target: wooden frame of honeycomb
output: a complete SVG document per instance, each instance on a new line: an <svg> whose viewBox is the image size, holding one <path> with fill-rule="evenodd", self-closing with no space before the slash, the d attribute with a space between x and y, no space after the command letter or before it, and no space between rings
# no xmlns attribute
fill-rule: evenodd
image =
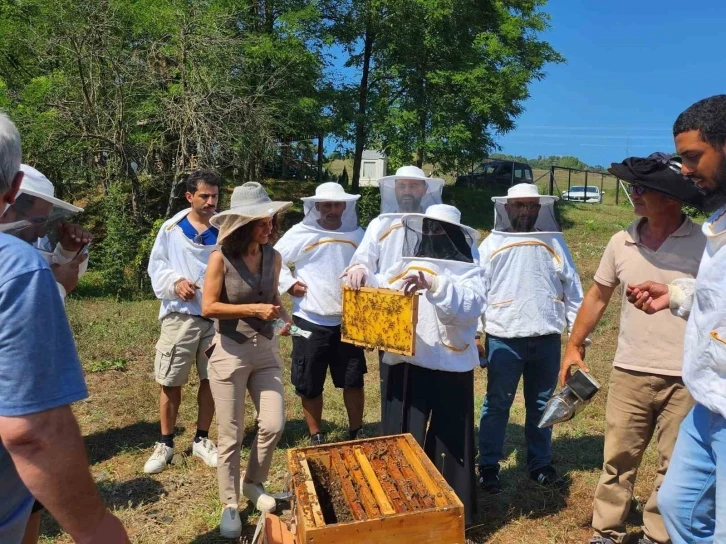
<svg viewBox="0 0 726 544"><path fill-rule="evenodd" d="M418 294L407 294L397 290L363 287L359 290L343 287L341 337L342 341L361 346L409 356L415 355L415 345L419 298Z"/></svg>

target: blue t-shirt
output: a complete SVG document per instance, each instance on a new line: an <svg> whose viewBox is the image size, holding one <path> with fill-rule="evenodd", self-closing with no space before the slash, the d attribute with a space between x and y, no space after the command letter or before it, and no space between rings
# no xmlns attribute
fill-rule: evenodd
<svg viewBox="0 0 726 544"><path fill-rule="evenodd" d="M89 396L65 311L53 274L39 252L26 242L0 233L0 337L0 416L22 416L70 404ZM34 499L20 479L10 456L0 441L0 543L20 543Z"/></svg>
<svg viewBox="0 0 726 544"><path fill-rule="evenodd" d="M193 241L194 243L207 246L217 244L218 233L218 229L212 226L200 234L198 232L188 219L186 215L178 224L180 226L186 237Z"/></svg>

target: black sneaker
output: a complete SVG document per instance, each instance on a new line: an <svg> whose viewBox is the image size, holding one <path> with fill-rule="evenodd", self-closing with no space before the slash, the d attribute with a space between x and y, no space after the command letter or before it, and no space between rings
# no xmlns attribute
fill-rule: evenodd
<svg viewBox="0 0 726 544"><path fill-rule="evenodd" d="M479 467L479 475L478 482L480 487L486 492L493 495L500 493L502 490L502 485L499 476L499 466L486 466L484 467Z"/></svg>
<svg viewBox="0 0 726 544"><path fill-rule="evenodd" d="M556 471L552 465L547 465L545 466L530 472L530 478L540 485L544 487L560 489L564 487L566 483L562 477L558 475Z"/></svg>
<svg viewBox="0 0 726 544"><path fill-rule="evenodd" d="M325 433L319 432L310 436L310 442L311 446L316 446L321 445L326 443L327 441Z"/></svg>
<svg viewBox="0 0 726 544"><path fill-rule="evenodd" d="M366 438L364 431L363 433L363 429L362 427L355 430L349 430L348 436L348 440L356 440Z"/></svg>

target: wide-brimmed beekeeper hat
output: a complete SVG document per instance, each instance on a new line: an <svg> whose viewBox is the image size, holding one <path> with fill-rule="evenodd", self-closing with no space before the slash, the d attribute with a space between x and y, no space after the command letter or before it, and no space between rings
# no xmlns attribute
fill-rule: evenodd
<svg viewBox="0 0 726 544"><path fill-rule="evenodd" d="M533 198L538 198L542 205L553 203L558 200L558 196L544 195L540 195L537 185L530 183L520 183L509 188L506 196L500 196L492 197L492 202L505 202L512 199Z"/></svg>
<svg viewBox="0 0 726 544"><path fill-rule="evenodd" d="M315 195L301 198L304 203L310 203L330 201L341 202L346 202L357 201L362 196L360 195L346 193L344 189L340 184L333 182L325 182L316 187Z"/></svg>
<svg viewBox="0 0 726 544"><path fill-rule="evenodd" d="M250 222L261 219L272 217L276 214L287 210L293 206L292 202L271 200L263 186L257 182L248 182L235 188L231 198L230 209L216 214L210 219L210 223L219 230L218 242L236 230Z"/></svg>
<svg viewBox="0 0 726 544"><path fill-rule="evenodd" d="M476 242L481 238L481 234L475 229L461 223L461 213L459 209L453 206L445 204L435 204L428 207L424 213L412 213L404 215L401 219L404 226L410 226L415 223L419 223L422 219L430 219L443 222L460 228L465 232Z"/></svg>
<svg viewBox="0 0 726 544"><path fill-rule="evenodd" d="M55 197L55 189L53 184L46 176L36 169L26 164L21 164L20 170L24 173L19 192L19 194L25 194L32 197L39 198L52 204L56 208L72 213L78 213L83 211L83 208L78 207Z"/></svg>

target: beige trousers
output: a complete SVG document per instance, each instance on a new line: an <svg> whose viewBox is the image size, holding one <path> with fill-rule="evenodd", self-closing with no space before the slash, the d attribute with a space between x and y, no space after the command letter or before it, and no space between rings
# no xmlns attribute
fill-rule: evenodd
<svg viewBox="0 0 726 544"><path fill-rule="evenodd" d="M637 473L644 452L655 432L659 462L654 488L644 508L643 516L645 536L658 544L671 543L657 508L657 494L666 473L681 423L694 404L680 377L665 376L627 370L614 367L611 374L607 401L603 472L596 488L593 507L593 527L597 532L618 542L622 542L626 535L625 520L629 512Z"/></svg>
<svg viewBox="0 0 726 544"><path fill-rule="evenodd" d="M251 340L241 344L217 333L214 340L215 347L209 361L208 370L211 389L215 402L218 430L218 463L217 468L220 499L223 504L238 504L240 497L240 456L244 430L245 392L248 391L257 411L258 431L252 444L245 477L255 483L262 483L267 479L275 447L281 437L285 423L284 392L277 338L270 340L258 335L255 343Z"/></svg>

